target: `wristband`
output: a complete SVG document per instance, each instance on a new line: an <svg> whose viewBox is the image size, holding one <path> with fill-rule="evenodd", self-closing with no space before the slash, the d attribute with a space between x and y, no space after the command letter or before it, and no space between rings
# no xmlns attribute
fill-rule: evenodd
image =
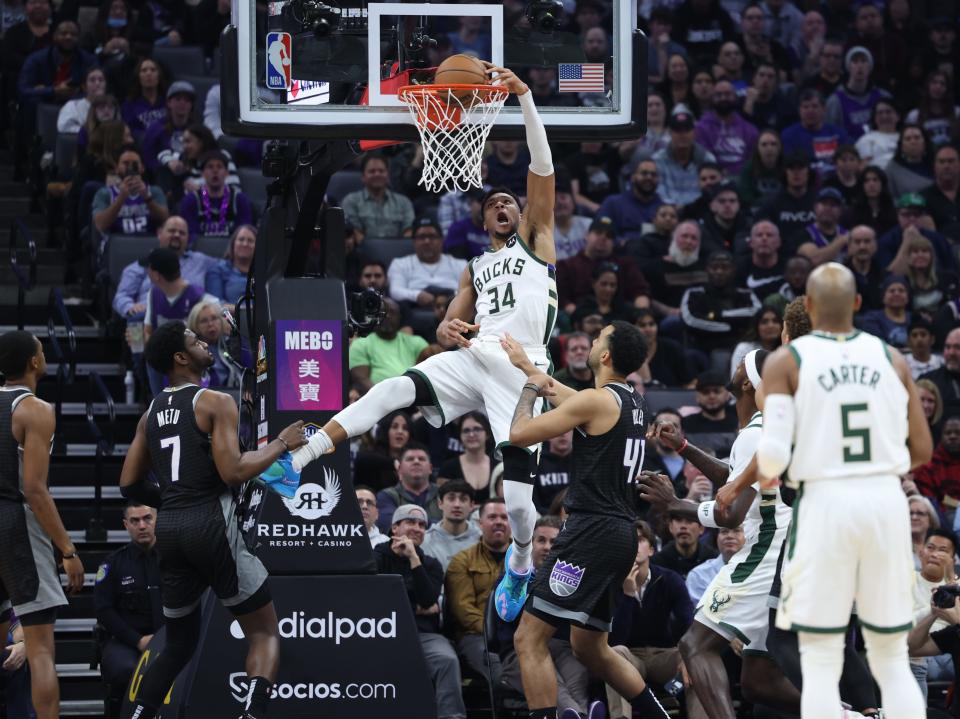
<svg viewBox="0 0 960 719"><path fill-rule="evenodd" d="M712 528L719 528L714 516L714 508L716 504L716 501L713 500L700 503L697 510L698 520L702 526Z"/></svg>
<svg viewBox="0 0 960 719"><path fill-rule="evenodd" d="M62 554L62 559L72 559L77 558L78 554L76 550L71 553L67 554Z"/></svg>
<svg viewBox="0 0 960 719"><path fill-rule="evenodd" d="M677 448L677 453L680 454L687 448L689 444L687 439L685 438L684 438L682 443L678 449Z"/></svg>
<svg viewBox="0 0 960 719"><path fill-rule="evenodd" d="M522 391L529 389L532 389L535 393L539 394L541 388L537 385L533 383L527 383L523 386Z"/></svg>
<svg viewBox="0 0 960 719"><path fill-rule="evenodd" d="M290 450L289 446L285 440L281 437L279 435L276 439L281 442L285 449L285 451L289 452Z"/></svg>

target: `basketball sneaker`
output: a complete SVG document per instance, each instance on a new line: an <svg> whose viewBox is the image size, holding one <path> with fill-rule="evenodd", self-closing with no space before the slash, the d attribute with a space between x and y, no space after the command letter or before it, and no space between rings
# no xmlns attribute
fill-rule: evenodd
<svg viewBox="0 0 960 719"><path fill-rule="evenodd" d="M559 719L583 719L582 715L574 708L568 707L560 714Z"/></svg>
<svg viewBox="0 0 960 719"><path fill-rule="evenodd" d="M597 700L590 704L589 708L588 719L607 719L607 712L605 704L601 701Z"/></svg>
<svg viewBox="0 0 960 719"><path fill-rule="evenodd" d="M501 619L507 622L512 622L519 616L527 599L529 582L532 576L532 571L521 573L514 572L510 567L510 559L513 549L512 542L505 555L505 573L495 591L495 604L497 612Z"/></svg>
<svg viewBox="0 0 960 719"><path fill-rule="evenodd" d="M292 464L292 458L289 452L285 452L269 467L260 474L258 478L268 489L273 491L281 496L289 499L294 498L301 479L301 474L295 471Z"/></svg>

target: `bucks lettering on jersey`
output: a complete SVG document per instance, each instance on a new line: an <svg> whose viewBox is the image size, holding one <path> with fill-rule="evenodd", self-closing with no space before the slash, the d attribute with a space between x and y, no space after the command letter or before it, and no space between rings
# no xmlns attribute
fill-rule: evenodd
<svg viewBox="0 0 960 719"><path fill-rule="evenodd" d="M469 266L473 285L477 295L475 322L480 324L479 337L490 336L502 337L506 331L523 346L541 346L546 344L552 332L557 312L557 297L554 266L546 263L534 254L517 233L499 250L486 250L482 255L471 260Z"/></svg>
<svg viewBox="0 0 960 719"><path fill-rule="evenodd" d="M869 334L856 331L845 336L816 332L792 341L789 347L799 368L799 379L795 395L796 417L795 443L789 474L792 481L903 474L909 470L910 460L906 443L908 431L907 410L908 394L891 361L888 348L881 340Z"/></svg>

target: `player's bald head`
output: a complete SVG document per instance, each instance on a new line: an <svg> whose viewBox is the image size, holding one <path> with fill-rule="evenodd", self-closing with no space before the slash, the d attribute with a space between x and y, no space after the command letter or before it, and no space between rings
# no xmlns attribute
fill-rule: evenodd
<svg viewBox="0 0 960 719"><path fill-rule="evenodd" d="M820 321L837 322L852 324L853 315L859 304L856 283L853 273L845 266L833 261L820 266L811 272L806 285L807 309L815 325Z"/></svg>

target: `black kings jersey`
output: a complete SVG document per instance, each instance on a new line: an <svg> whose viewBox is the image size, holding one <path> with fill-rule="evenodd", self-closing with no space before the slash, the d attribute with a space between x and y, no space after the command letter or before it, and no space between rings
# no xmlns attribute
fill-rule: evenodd
<svg viewBox="0 0 960 719"><path fill-rule="evenodd" d="M627 385L618 383L608 383L600 389L613 393L620 406L620 420L608 431L601 435L588 435L579 427L573 434L572 471L568 491L564 505L568 512L599 514L618 517L632 521L636 518L637 495L636 482L643 463L647 422L647 408L644 398Z"/></svg>
<svg viewBox="0 0 960 719"><path fill-rule="evenodd" d="M12 429L14 412L19 403L26 398L34 395L28 388L19 386L0 387L0 501L19 503L23 503L22 448L14 436Z"/></svg>
<svg viewBox="0 0 960 719"><path fill-rule="evenodd" d="M147 436L152 468L158 480L164 510L195 506L217 499L228 489L219 476L212 457L210 436L197 428L195 413L196 402L206 389L188 383L175 388L166 388L154 398L147 413Z"/></svg>

